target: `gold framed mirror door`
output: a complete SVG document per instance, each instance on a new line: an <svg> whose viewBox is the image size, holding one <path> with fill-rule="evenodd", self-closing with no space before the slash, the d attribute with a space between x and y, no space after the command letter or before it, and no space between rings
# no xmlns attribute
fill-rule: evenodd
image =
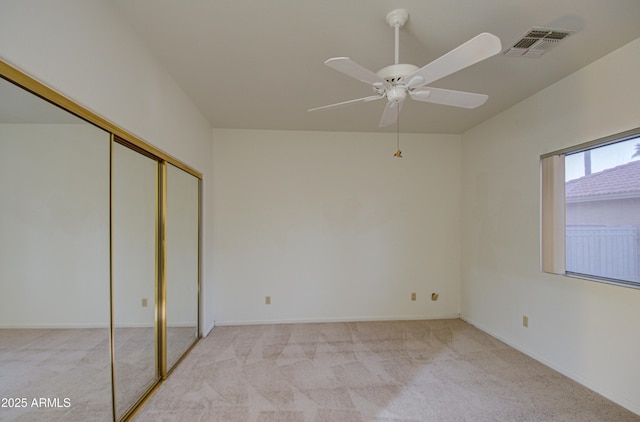
<svg viewBox="0 0 640 422"><path fill-rule="evenodd" d="M0 419L93 420L127 420L199 338L200 212L201 174L0 61L0 227L3 232L0 242L0 393L18 399L11 411L0 409ZM33 407L33 399L54 400L58 408ZM45 350L53 356L51 362L45 359Z"/></svg>
<svg viewBox="0 0 640 422"><path fill-rule="evenodd" d="M198 319L199 311L190 305L195 302L199 303L199 238L200 180L192 175L171 164L166 164L164 173L166 182L165 193L165 269L165 328L164 335L166 348L163 353L166 358L166 364L163 377L173 368L198 339L199 328Z"/></svg>
<svg viewBox="0 0 640 422"><path fill-rule="evenodd" d="M109 162L110 134L52 105L4 79L0 79L0 241L0 395L8 400L0 410L0 420L112 420L110 339L109 250L110 222L109 200L110 195Z"/></svg>
<svg viewBox="0 0 640 422"><path fill-rule="evenodd" d="M111 276L113 379L116 418L120 419L128 413L159 379L157 324L161 324L156 313L156 303L158 279L158 242L159 190L158 168L160 164L155 160L114 141L111 147Z"/></svg>

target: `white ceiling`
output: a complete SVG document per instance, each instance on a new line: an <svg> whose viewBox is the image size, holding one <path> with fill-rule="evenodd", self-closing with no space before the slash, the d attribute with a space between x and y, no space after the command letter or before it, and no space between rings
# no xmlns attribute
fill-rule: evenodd
<svg viewBox="0 0 640 422"><path fill-rule="evenodd" d="M325 66L323 62L330 57L345 56L374 71L394 62L394 33L385 20L386 13L397 8L406 8L411 16L400 35L400 62L423 66L482 32L491 32L502 40L503 50L508 48L530 28L536 26L576 30L574 34L539 58L514 58L500 54L440 80L430 86L489 94L489 100L480 108L469 110L406 100L401 116L401 131L420 133L461 133L640 36L640 0L267 0L112 0L123 17L128 20L159 61L169 72L215 128L351 131L396 131L395 124L382 130L377 127L385 101L368 102L336 109L307 113L309 108L372 95L371 87Z"/></svg>

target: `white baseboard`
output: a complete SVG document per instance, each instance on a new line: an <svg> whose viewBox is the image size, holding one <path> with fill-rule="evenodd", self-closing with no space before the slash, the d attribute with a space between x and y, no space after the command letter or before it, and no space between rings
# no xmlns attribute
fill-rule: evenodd
<svg viewBox="0 0 640 422"><path fill-rule="evenodd" d="M108 324L85 323L77 324L79 323L68 324L64 323L60 324L55 323L53 324L16 324L0 325L0 329L87 329L108 328L111 326Z"/></svg>
<svg viewBox="0 0 640 422"><path fill-rule="evenodd" d="M167 328L184 328L191 327L195 328L197 324L195 323L197 322L172 322L171 324L167 324Z"/></svg>
<svg viewBox="0 0 640 422"><path fill-rule="evenodd" d="M262 320L238 320L222 321L216 320L213 326L233 326L256 325L289 324L322 323L355 322L386 321L400 321L423 320L456 319L460 317L458 313L453 314L447 314L420 316L413 315L405 316L370 317L357 317L335 318L321 318L299 319Z"/></svg>
<svg viewBox="0 0 640 422"><path fill-rule="evenodd" d="M212 332L216 325L214 321L209 327L206 327L203 329L201 334L203 338L206 337Z"/></svg>
<svg viewBox="0 0 640 422"><path fill-rule="evenodd" d="M640 403L636 403L616 393L610 391L594 381L559 366L541 357L527 349L504 338L483 326L470 319L461 317L464 321L510 346L543 364L562 374L595 392L616 403L634 413L640 415Z"/></svg>
<svg viewBox="0 0 640 422"><path fill-rule="evenodd" d="M120 328L155 328L155 324L151 323L118 323L120 324L115 324L114 327L115 329Z"/></svg>
<svg viewBox="0 0 640 422"><path fill-rule="evenodd" d="M4 325L0 324L0 329L84 329L105 328L109 328L110 324L98 324L86 323L84 324L72 323L67 324L63 323L64 324L12 324ZM115 325L115 328L154 328L154 324L144 323L123 323ZM168 326L168 328L191 327L195 328L196 324L195 322L177 322Z"/></svg>

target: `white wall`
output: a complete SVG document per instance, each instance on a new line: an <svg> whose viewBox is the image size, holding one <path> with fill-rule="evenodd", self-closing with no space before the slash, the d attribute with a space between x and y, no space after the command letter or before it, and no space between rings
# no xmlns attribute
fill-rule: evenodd
<svg viewBox="0 0 640 422"><path fill-rule="evenodd" d="M157 188L157 179L158 165L156 161L120 144L113 144L111 155L111 204L112 298L114 327L153 327L155 320L156 272L157 263L156 233L157 229L156 214L158 201ZM147 299L147 307L143 306L143 299Z"/></svg>
<svg viewBox="0 0 640 422"><path fill-rule="evenodd" d="M88 124L0 124L0 240L0 328L82 327L109 327L109 134Z"/></svg>
<svg viewBox="0 0 640 422"><path fill-rule="evenodd" d="M393 158L397 140L394 134L275 131L214 130L214 275L216 279L216 324L266 322L458 317L459 311L460 229L460 135L400 135L404 159ZM437 303L430 300L431 292L441 293ZM410 301L411 291L418 293L416 302ZM264 305L266 295L271 295L272 304Z"/></svg>
<svg viewBox="0 0 640 422"><path fill-rule="evenodd" d="M94 112L203 173L203 214L204 246L202 264L202 328L206 333L213 325L212 290L212 232L211 133L210 125L163 68L158 65L134 31L116 12L108 1L64 0L3 0L0 6L0 59L20 69Z"/></svg>
<svg viewBox="0 0 640 422"><path fill-rule="evenodd" d="M464 134L462 150L463 241L462 278L462 302L463 318L555 368L635 412L640 414L640 333L640 290L539 273L539 177L539 158L541 154L624 131L640 126L640 85L637 77L640 73L640 40L636 40ZM535 61L535 65L544 66L546 60L556 60L552 53ZM522 326L522 315L529 316L529 329Z"/></svg>
<svg viewBox="0 0 640 422"><path fill-rule="evenodd" d="M198 276L197 268L198 264L198 179L176 167L169 165L167 169L166 220L165 240L166 244L166 291L167 295L166 308L167 327L196 327L198 309L194 309L193 304L198 296L197 284Z"/></svg>

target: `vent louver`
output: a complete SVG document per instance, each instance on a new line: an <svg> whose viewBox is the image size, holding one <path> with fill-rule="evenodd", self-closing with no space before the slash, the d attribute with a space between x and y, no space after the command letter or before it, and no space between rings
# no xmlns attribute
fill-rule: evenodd
<svg viewBox="0 0 640 422"><path fill-rule="evenodd" d="M561 41L575 32L574 30L554 29L535 27L527 31L519 40L515 42L511 48L503 52L504 55L518 57L540 57L543 53L557 45Z"/></svg>

